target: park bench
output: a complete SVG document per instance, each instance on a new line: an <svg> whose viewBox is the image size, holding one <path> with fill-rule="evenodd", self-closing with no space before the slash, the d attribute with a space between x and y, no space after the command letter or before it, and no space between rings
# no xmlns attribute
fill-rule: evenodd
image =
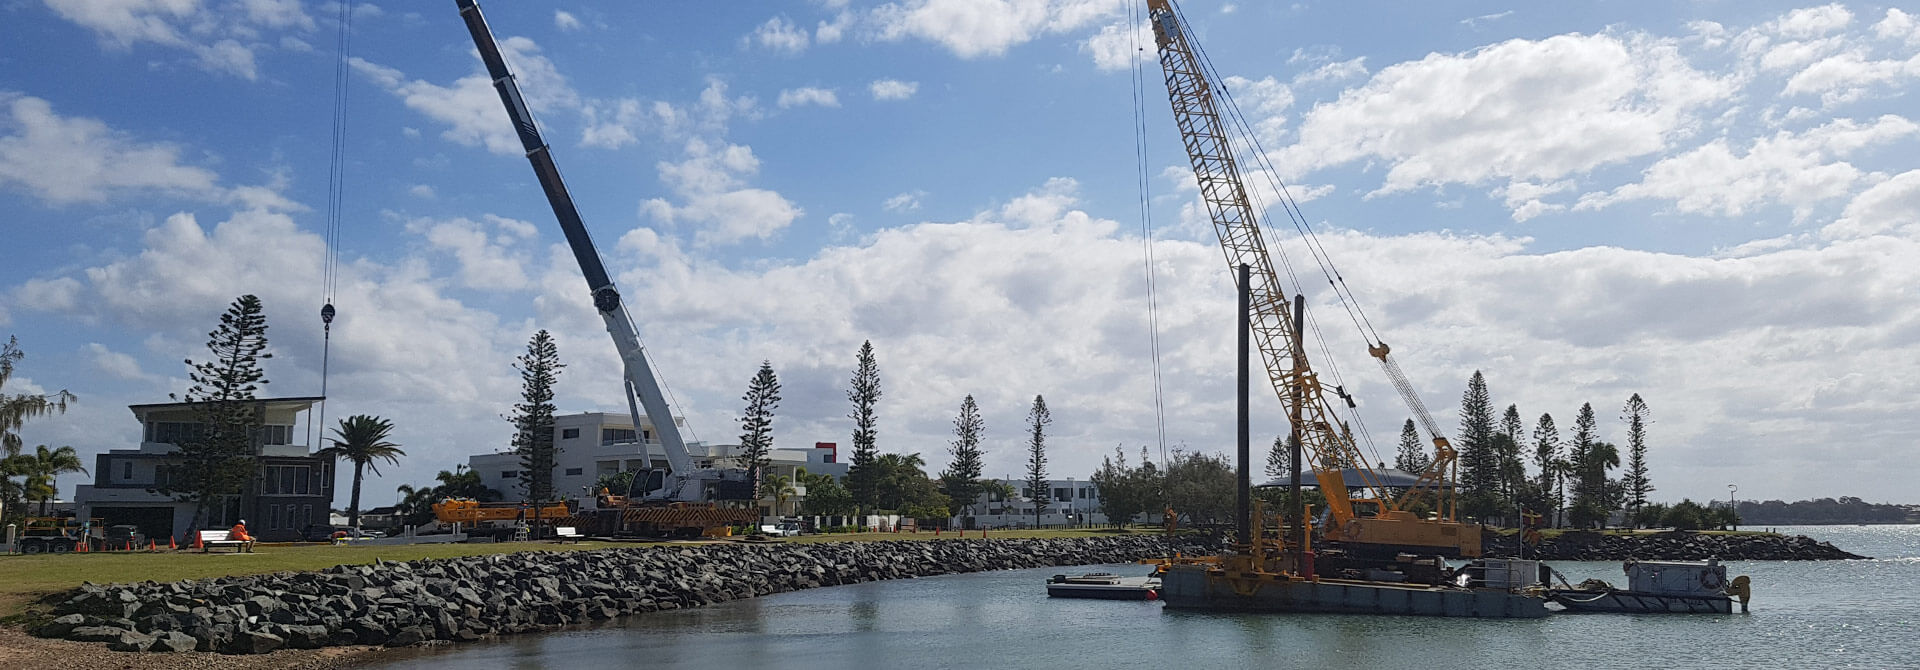
<svg viewBox="0 0 1920 670"><path fill-rule="evenodd" d="M236 553L252 544L248 541L230 539L230 531L224 530L200 530L198 534L198 540L201 545L203 554L216 547L232 547Z"/></svg>
<svg viewBox="0 0 1920 670"><path fill-rule="evenodd" d="M557 543L565 542L570 540L577 543L585 536L579 533L576 527L555 527L555 534L553 539Z"/></svg>

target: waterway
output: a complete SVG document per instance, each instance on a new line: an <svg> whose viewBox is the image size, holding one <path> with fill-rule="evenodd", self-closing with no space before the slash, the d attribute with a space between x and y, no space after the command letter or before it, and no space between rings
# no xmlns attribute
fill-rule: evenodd
<svg viewBox="0 0 1920 670"><path fill-rule="evenodd" d="M1526 621L1332 615L1201 614L1166 610L1158 603L1048 599L1041 584L1047 576L1091 568L1018 570L813 589L692 609L632 616L599 627L400 653L382 667L455 667L465 670L552 668L1029 668L1053 670L1088 668L1717 668L1920 668L1920 525L1780 527L1779 532L1808 535L1875 560L1816 562L1731 562L1729 574L1752 576L1754 598L1748 615L1562 615ZM1619 563L1556 562L1555 567L1574 582L1592 576L1623 584ZM1102 566L1109 571L1144 575L1143 566Z"/></svg>

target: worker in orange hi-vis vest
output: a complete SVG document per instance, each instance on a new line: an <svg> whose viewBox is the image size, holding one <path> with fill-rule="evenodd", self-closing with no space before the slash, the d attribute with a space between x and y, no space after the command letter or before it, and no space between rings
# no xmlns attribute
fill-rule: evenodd
<svg viewBox="0 0 1920 670"><path fill-rule="evenodd" d="M244 519L237 522L229 531L229 539L243 542L239 550L252 554L255 540L247 531Z"/></svg>

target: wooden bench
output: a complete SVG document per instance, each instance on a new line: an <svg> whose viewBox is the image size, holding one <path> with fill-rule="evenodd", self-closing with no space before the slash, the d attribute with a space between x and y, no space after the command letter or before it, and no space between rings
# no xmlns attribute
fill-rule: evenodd
<svg viewBox="0 0 1920 670"><path fill-rule="evenodd" d="M216 547L232 547L236 553L242 550L251 551L252 541L230 539L230 531L224 530L200 530L198 534L198 540L201 545L203 554Z"/></svg>
<svg viewBox="0 0 1920 670"><path fill-rule="evenodd" d="M553 540L557 543L562 543L570 540L577 543L585 536L578 533L576 527L555 527L555 534Z"/></svg>

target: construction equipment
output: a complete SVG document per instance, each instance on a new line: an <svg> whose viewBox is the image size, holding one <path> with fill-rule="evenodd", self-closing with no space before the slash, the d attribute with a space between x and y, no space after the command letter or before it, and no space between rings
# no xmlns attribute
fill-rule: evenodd
<svg viewBox="0 0 1920 670"><path fill-rule="evenodd" d="M1230 268L1251 267L1251 333L1281 403L1298 428L1332 521L1323 527L1325 538L1351 554L1389 560L1401 552L1468 557L1481 556L1481 527L1455 522L1450 482L1456 455L1391 357L1385 343L1369 338L1370 354L1379 360L1403 398L1433 437L1436 454L1433 465L1421 474L1419 483L1398 496L1385 487L1356 447L1347 425L1336 418L1329 391L1351 404L1343 389L1323 383L1294 339L1294 312L1263 238L1258 211L1251 203L1216 95L1215 74L1201 61L1171 0L1147 0L1148 13L1173 110L1204 201ZM1361 495L1350 496L1342 468L1357 470ZM1410 511L1430 496L1437 513L1425 519Z"/></svg>
<svg viewBox="0 0 1920 670"><path fill-rule="evenodd" d="M16 541L17 552L25 554L53 553L57 554L88 550L97 551L106 546L105 538L101 536L101 519L95 518L84 524L80 520L70 517L41 517L31 516L26 518L20 537Z"/></svg>
<svg viewBox="0 0 1920 670"><path fill-rule="evenodd" d="M651 370L636 329L596 249L554 161L475 0L455 1L550 205L589 287L593 302L615 344L623 365L624 393L635 428L642 426L640 408L644 408L670 466L664 471L641 471L633 479L635 485L618 508L600 511L577 525L591 534L613 535L641 531L625 522L629 507L647 506L686 511L680 514L688 523L705 524L716 515L698 511L724 509L748 522L758 518L754 510L718 508L712 502L754 500L754 481L745 470L697 467L670 413L667 401ZM671 512L641 514L675 516Z"/></svg>
<svg viewBox="0 0 1920 670"><path fill-rule="evenodd" d="M471 537L490 537L496 540L513 539L531 524L540 523L548 525L564 524L575 517L575 510L563 502L552 502L536 506L520 502L485 502L461 498L450 498L431 505L436 521L446 524L458 524L460 529Z"/></svg>

